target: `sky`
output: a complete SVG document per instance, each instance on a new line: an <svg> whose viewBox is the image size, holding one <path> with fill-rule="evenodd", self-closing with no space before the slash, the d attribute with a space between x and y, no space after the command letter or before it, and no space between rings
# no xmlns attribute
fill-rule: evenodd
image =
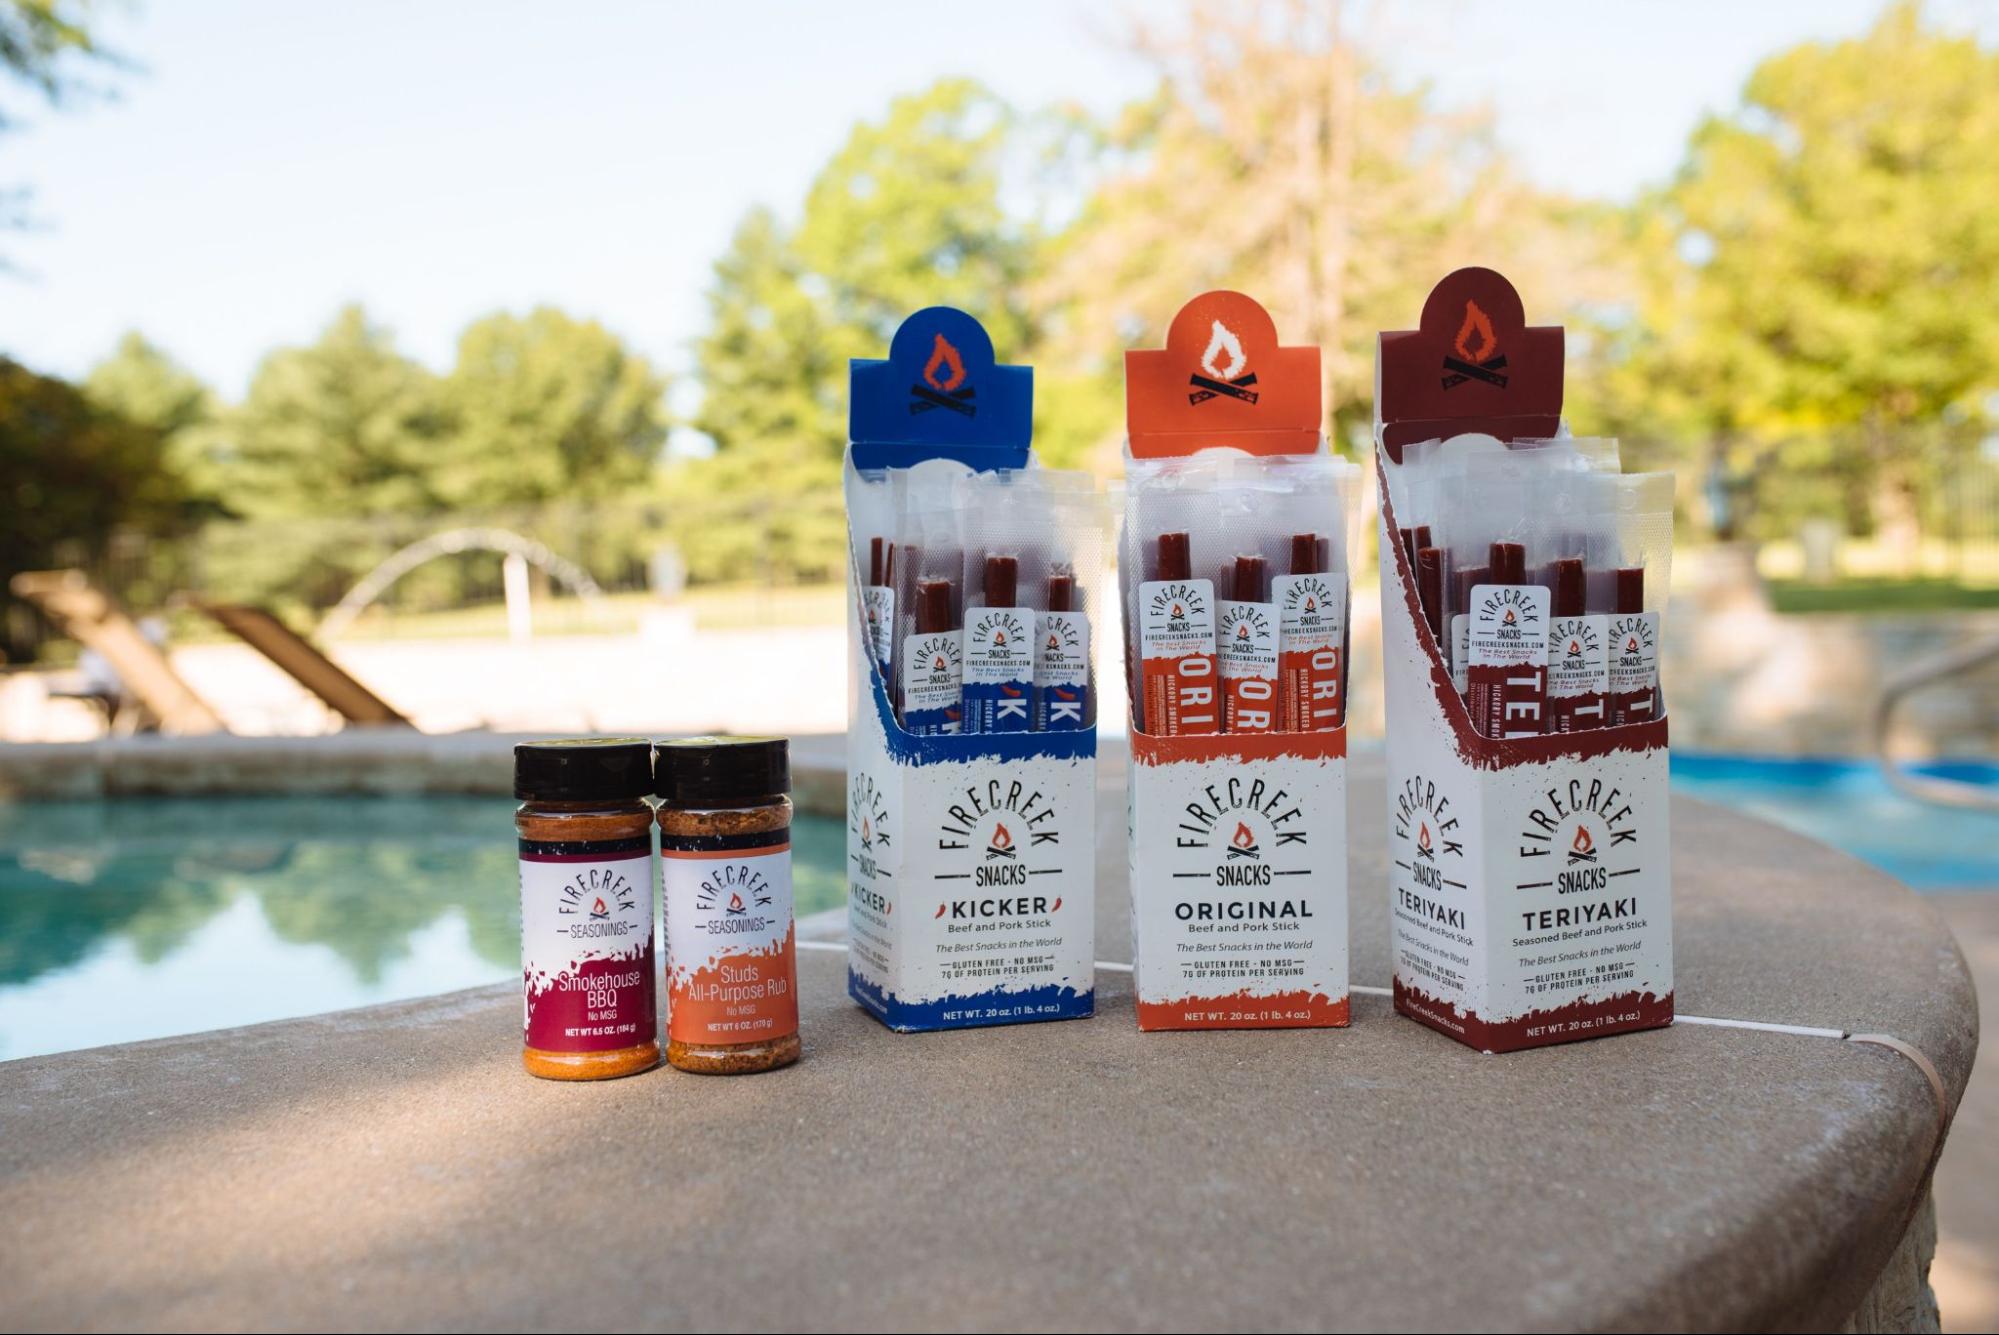
<svg viewBox="0 0 1999 1335"><path fill-rule="evenodd" d="M1106 112L1149 87L1150 73L1119 40L1133 4L1019 0L986 8L884 0L825 3L420 3L263 4L237 0L153 0L106 12L101 36L138 68L113 75L116 98L58 112L39 108L0 142L0 186L30 185L39 227L0 236L0 351L43 371L76 378L136 328L232 398L272 347L311 341L344 303L359 301L419 360L448 367L459 330L481 314L548 303L601 321L669 370L684 370L702 327L711 266L746 210L761 202L790 212L856 119L878 117L892 96L954 73L976 77L1022 108L1073 100ZM1533 181L1576 194L1619 199L1671 174L1699 117L1732 107L1758 59L1791 44L1864 32L1881 0L1405 0L1380 14L1380 52L1397 79L1429 82L1441 106L1489 106L1501 141ZM1945 2L1943 14L1990 25L1991 10Z"/></svg>

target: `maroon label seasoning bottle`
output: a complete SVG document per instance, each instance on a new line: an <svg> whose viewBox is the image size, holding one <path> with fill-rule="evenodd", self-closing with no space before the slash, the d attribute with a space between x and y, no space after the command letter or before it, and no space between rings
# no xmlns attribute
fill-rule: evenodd
<svg viewBox="0 0 1999 1335"><path fill-rule="evenodd" d="M645 800L652 788L651 745L641 738L559 740L521 744L514 750L521 889L525 1070L549 1079L608 1079L649 1069L661 1061L656 1001L653 816Z"/></svg>

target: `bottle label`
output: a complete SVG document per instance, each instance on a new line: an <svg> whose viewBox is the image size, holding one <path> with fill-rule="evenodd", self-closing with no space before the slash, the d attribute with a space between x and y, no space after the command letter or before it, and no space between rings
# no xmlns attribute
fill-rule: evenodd
<svg viewBox="0 0 1999 1335"><path fill-rule="evenodd" d="M1606 647L1607 617L1600 614L1555 619L1550 627L1548 681L1548 731L1560 734L1600 728L1607 723L1609 670Z"/></svg>
<svg viewBox="0 0 1999 1335"><path fill-rule="evenodd" d="M1472 589L1468 679L1470 716L1483 735L1494 738L1537 736L1543 732L1548 657L1549 590L1542 586L1479 584Z"/></svg>
<svg viewBox="0 0 1999 1335"><path fill-rule="evenodd" d="M1086 726L1090 663L1090 625L1086 613L1076 611L1038 613L1037 651L1034 673L1035 695L1035 729L1043 731L1078 730Z"/></svg>
<svg viewBox="0 0 1999 1335"><path fill-rule="evenodd" d="M984 607L969 612L964 637L963 731L981 733L1027 731L1030 725L1030 707L1034 670L1036 613L1032 609Z"/></svg>
<svg viewBox="0 0 1999 1335"><path fill-rule="evenodd" d="M1611 723L1617 725L1650 721L1661 714L1658 699L1657 634L1658 615L1655 611L1611 616L1608 631Z"/></svg>
<svg viewBox="0 0 1999 1335"><path fill-rule="evenodd" d="M1279 615L1279 675L1282 729L1287 732L1314 732L1335 730L1344 721L1343 670L1347 593L1346 577L1342 574L1309 573L1274 577L1273 596Z"/></svg>
<svg viewBox="0 0 1999 1335"><path fill-rule="evenodd" d="M1216 675L1215 610L1211 581L1204 579L1147 581L1140 584L1139 607L1144 732L1155 736L1218 734L1221 722Z"/></svg>
<svg viewBox="0 0 1999 1335"><path fill-rule="evenodd" d="M1277 722L1277 687L1279 656L1277 612L1273 604L1251 601L1225 601L1220 604L1217 637L1219 665L1224 694L1224 729L1230 733L1270 732Z"/></svg>
<svg viewBox="0 0 1999 1335"><path fill-rule="evenodd" d="M519 849L522 915L524 1038L527 1047L549 1052L580 1053L628 1048L657 1039L652 842L648 836L589 844L520 840Z"/></svg>
<svg viewBox="0 0 1999 1335"><path fill-rule="evenodd" d="M962 708L962 644L959 630L910 635L904 643L902 706L904 727L908 732L927 735L954 734L961 730Z"/></svg>
<svg viewBox="0 0 1999 1335"><path fill-rule="evenodd" d="M788 834L779 830L773 836L787 841L753 848L703 849L698 845L736 841L665 836L662 840L668 976L668 1034L674 1041L700 1045L734 1045L782 1038L798 1030L792 876Z"/></svg>

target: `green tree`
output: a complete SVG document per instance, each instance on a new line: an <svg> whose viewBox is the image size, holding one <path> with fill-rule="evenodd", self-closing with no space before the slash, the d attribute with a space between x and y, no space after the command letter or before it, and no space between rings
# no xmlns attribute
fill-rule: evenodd
<svg viewBox="0 0 1999 1335"><path fill-rule="evenodd" d="M839 571L843 537L837 488L845 425L849 358L881 356L901 318L925 305L957 305L982 319L1002 357L1021 358L1031 330L1024 286L1036 252L1033 229L1012 219L1001 201L1014 114L975 82L952 79L895 100L882 122L860 124L813 182L796 226L788 227L766 208L747 215L715 269L708 331L696 349L704 397L693 424L714 442L714 458L684 461L668 474L673 495L700 506L702 541L684 544L695 578L740 578L760 572L826 577ZM708 523L717 505L730 523Z"/></svg>
<svg viewBox="0 0 1999 1335"><path fill-rule="evenodd" d="M603 326L543 306L523 317L500 313L473 323L460 337L456 365L441 387L453 439L442 485L458 503L483 506L538 502L554 499L593 500L626 493L650 479L666 437L663 377Z"/></svg>
<svg viewBox="0 0 1999 1335"><path fill-rule="evenodd" d="M226 466L219 457L227 439L219 432L223 408L207 385L136 331L124 335L113 354L93 368L84 382L84 391L97 406L160 434L169 467L180 476L190 497L208 514L227 513L222 494Z"/></svg>
<svg viewBox="0 0 1999 1335"><path fill-rule="evenodd" d="M242 406L231 416L230 501L243 514L260 519L324 515L377 515L434 512L449 503L450 487L437 466L450 421L436 377L397 351L387 330L370 322L358 305L343 309L315 345L275 350L261 361Z"/></svg>
<svg viewBox="0 0 1999 1335"><path fill-rule="evenodd" d="M1722 468L1754 478L1767 532L1790 516L1801 491L1834 487L1854 527L1910 537L1918 502L1941 466L1930 424L1990 422L1999 373L1999 52L1928 26L1919 3L1892 4L1867 35L1847 41L1805 44L1765 60L1749 78L1739 109L1698 126L1678 176L1636 209L1626 237L1644 261L1641 303L1606 346L1590 412L1625 430L1666 430L1695 449L1708 442Z"/></svg>
<svg viewBox="0 0 1999 1335"><path fill-rule="evenodd" d="M0 599L5 599L5 580L20 571L65 566L90 566L102 556L111 537L124 528L170 532L180 518L184 497L180 482L166 461L159 432L102 409L76 387L0 357L0 484L6 521L0 524ZM20 656L33 645L28 636L0 646L9 655Z"/></svg>

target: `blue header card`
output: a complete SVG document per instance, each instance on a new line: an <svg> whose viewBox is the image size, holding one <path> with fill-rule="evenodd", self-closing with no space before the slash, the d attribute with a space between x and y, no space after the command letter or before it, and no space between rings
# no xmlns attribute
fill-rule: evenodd
<svg viewBox="0 0 1999 1335"><path fill-rule="evenodd" d="M893 337L887 360L852 359L849 436L855 468L907 467L932 458L953 459L978 469L1025 467L1031 438L1032 371L1030 367L997 364L990 337L973 317L941 305L909 315Z"/></svg>

